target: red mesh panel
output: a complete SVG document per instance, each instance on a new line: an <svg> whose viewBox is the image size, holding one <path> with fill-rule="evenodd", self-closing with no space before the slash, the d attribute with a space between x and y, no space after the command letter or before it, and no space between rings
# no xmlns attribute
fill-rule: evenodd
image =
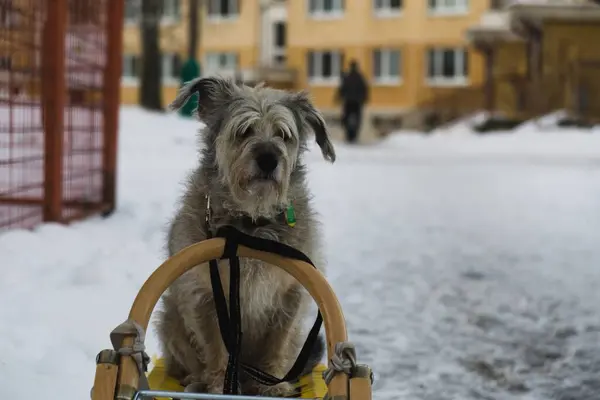
<svg viewBox="0 0 600 400"><path fill-rule="evenodd" d="M41 35L44 16L43 3L38 0L0 0L0 229L14 227L31 227L42 221L42 209L44 189L44 142L40 88Z"/></svg>
<svg viewBox="0 0 600 400"><path fill-rule="evenodd" d="M68 103L64 121L65 127L63 187L63 218L71 219L102 206L102 154L104 146L103 139L103 95L104 71L106 60L106 17L104 13L106 0L69 0L69 22L66 35L66 83L68 92L67 99Z"/></svg>
<svg viewBox="0 0 600 400"><path fill-rule="evenodd" d="M0 232L12 228L30 228L44 221L65 222L99 212L110 211L114 208L114 180L119 83L121 59L122 12L124 7L116 2L109 7L109 0L0 0ZM53 117L52 109L65 112L62 124ZM65 81L52 79L49 71L61 71ZM64 46L64 56L56 50L59 45Z"/></svg>

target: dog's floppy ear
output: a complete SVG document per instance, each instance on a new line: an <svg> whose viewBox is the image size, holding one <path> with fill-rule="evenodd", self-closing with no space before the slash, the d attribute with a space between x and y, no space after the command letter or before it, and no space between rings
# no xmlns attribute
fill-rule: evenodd
<svg viewBox="0 0 600 400"><path fill-rule="evenodd" d="M176 97L169 106L170 111L176 111L183 107L194 94L198 94L198 106L196 113L200 118L218 109L229 102L234 92L234 83L229 80L217 77L206 77L204 78L196 78L186 83L179 91Z"/></svg>
<svg viewBox="0 0 600 400"><path fill-rule="evenodd" d="M310 100L306 91L292 94L285 101L286 105L295 115L299 125L308 124L315 134L316 141L320 148L324 158L333 163L336 158L335 150L329 136L328 128L322 115L313 105Z"/></svg>

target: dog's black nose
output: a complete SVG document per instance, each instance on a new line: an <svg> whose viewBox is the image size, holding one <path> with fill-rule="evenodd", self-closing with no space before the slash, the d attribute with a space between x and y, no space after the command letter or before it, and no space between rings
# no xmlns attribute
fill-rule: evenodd
<svg viewBox="0 0 600 400"><path fill-rule="evenodd" d="M267 150L266 152L262 152L256 156L256 160L257 164L261 171L265 173L269 173L273 172L276 168L278 164L278 160L276 154Z"/></svg>

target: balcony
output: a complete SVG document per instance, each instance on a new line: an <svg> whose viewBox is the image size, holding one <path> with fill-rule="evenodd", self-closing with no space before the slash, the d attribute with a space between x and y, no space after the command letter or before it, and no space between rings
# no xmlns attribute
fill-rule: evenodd
<svg viewBox="0 0 600 400"><path fill-rule="evenodd" d="M466 35L468 40L477 46L487 44L498 41L505 41L518 40L518 36L511 32L510 19L509 13L506 9L503 8L499 9L493 9L489 10L482 15L478 23L467 30ZM501 4L505 5L506 1Z"/></svg>
<svg viewBox="0 0 600 400"><path fill-rule="evenodd" d="M490 10L482 14L479 22L479 26L499 29L507 29L509 25L508 14L508 12L504 10Z"/></svg>

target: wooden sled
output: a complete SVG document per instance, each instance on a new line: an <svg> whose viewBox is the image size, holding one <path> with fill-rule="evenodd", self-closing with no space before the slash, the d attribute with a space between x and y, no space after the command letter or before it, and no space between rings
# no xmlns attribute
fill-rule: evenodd
<svg viewBox="0 0 600 400"><path fill-rule="evenodd" d="M183 392L184 388L176 380L166 376L162 359L154 359L153 368L148 374L145 369L150 360L144 351L144 336L153 310L164 291L182 274L199 265L208 267L208 261L222 258L226 249L226 238L216 237L187 247L167 260L151 274L138 293L131 308L128 319L111 333L111 339L114 349L103 350L97 355L95 379L91 394L91 400L186 399L209 400L215 399L228 400L244 400L275 399L271 397L194 393ZM295 383L301 398L337 400L371 400L372 373L370 367L357 363L352 344L348 342L345 321L338 299L324 276L309 263L290 258L243 244L237 244L236 256L257 259L283 269L304 286L316 302L322 317L325 330L328 366L319 364L308 374L300 377Z"/></svg>

